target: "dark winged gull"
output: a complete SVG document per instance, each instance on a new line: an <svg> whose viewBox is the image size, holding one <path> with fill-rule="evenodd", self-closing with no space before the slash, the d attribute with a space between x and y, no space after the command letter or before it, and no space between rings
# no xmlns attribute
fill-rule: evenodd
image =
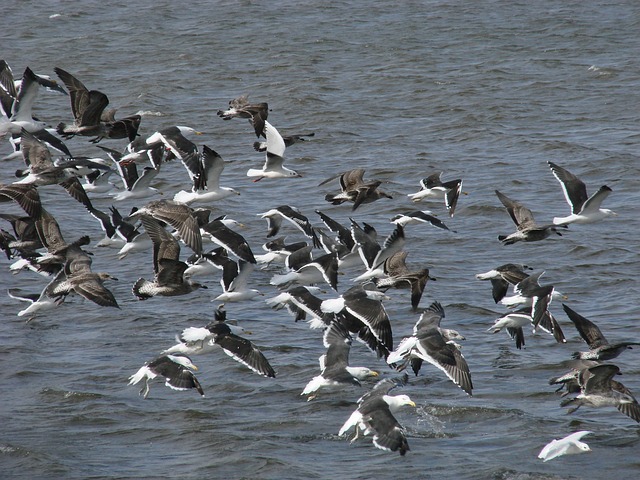
<svg viewBox="0 0 640 480"><path fill-rule="evenodd" d="M405 363L415 358L422 361L427 361L445 373L450 380L471 396L473 387L469 368L465 359L457 346L450 340L452 335L455 339L456 331L443 331L440 327L440 322L444 315L444 310L439 302L434 302L421 315L414 327L414 332L412 336L404 338L387 359L387 364ZM421 362L411 365L417 375Z"/></svg>
<svg viewBox="0 0 640 480"><path fill-rule="evenodd" d="M333 386L348 385L360 386L362 380L372 377L377 377L379 373L366 367L353 367L349 365L349 354L352 342L352 336L340 321L336 319L326 328L323 337L323 345L328 349L319 359L321 373L308 382L300 395L308 395L308 400L314 399L318 390Z"/></svg>
<svg viewBox="0 0 640 480"><path fill-rule="evenodd" d="M284 167L285 142L277 129L265 120L264 125L264 132L266 139L266 151L265 162L261 169L250 168L247 172L247 177L257 177L252 181L256 182L265 178L292 178L301 177L302 175L294 170Z"/></svg>
<svg viewBox="0 0 640 480"><path fill-rule="evenodd" d="M323 312L344 315L343 323L347 325L348 329L359 335L365 331L369 332L376 339L375 343L365 341L370 348L381 356L386 357L393 348L393 336L390 320L382 300L389 298L372 285L367 285L367 289L361 285L357 285L350 288L339 297L324 300L320 307ZM355 323L355 328L348 328Z"/></svg>
<svg viewBox="0 0 640 480"><path fill-rule="evenodd" d="M145 384L139 393L146 399L150 390L150 381L158 377L162 378L165 382L165 385L175 390L187 390L195 388L204 398L204 392L199 382L191 370L197 370L197 368L192 362L188 356L178 353L175 354L163 355L146 364L130 377L129 385L134 385L144 380Z"/></svg>
<svg viewBox="0 0 640 480"><path fill-rule="evenodd" d="M404 456L410 449L406 437L405 430L393 415L397 411L404 406L416 407L415 402L407 395L389 395L390 391L397 386L401 386L407 383L408 378L406 374L402 379L383 379L376 384L371 391L359 398L357 408L339 430L338 435L343 436L352 428L357 432L351 442L357 439L361 430L364 435L373 435L373 443L377 448L388 451L397 451Z"/></svg>
<svg viewBox="0 0 640 480"><path fill-rule="evenodd" d="M476 278L480 280L490 280L492 287L492 296L496 304L505 297L508 291L510 285L516 285L530 275L524 271L533 269L526 265L520 264L506 263L484 273L476 274Z"/></svg>
<svg viewBox="0 0 640 480"><path fill-rule="evenodd" d="M415 223L426 223L438 228L451 231L446 225L446 224L426 210L422 211L416 210L405 213L396 215L390 219L390 223L398 224L404 226Z"/></svg>
<svg viewBox="0 0 640 480"><path fill-rule="evenodd" d="M247 262L241 259L237 262L227 257L220 257L219 262L222 266L222 276L220 281L223 292L211 301L232 302L251 300L263 295L259 290L248 288L248 281L249 277L255 268L255 264Z"/></svg>
<svg viewBox="0 0 640 480"><path fill-rule="evenodd" d="M282 205L271 209L263 213L259 214L262 218L266 219L268 223L268 229L267 238L277 235L280 230L283 220L287 220L302 232L306 236L311 239L315 248L320 248L321 246L314 228L306 216L301 213L297 208L286 205Z"/></svg>
<svg viewBox="0 0 640 480"><path fill-rule="evenodd" d="M231 195L239 195L240 193L234 189L229 187L221 187L219 183L220 176L224 168L225 163L221 156L215 151L204 144L201 153L192 154L182 158L182 162L186 169L192 182L192 187L191 191L182 190L175 194L173 200L176 202L183 203L188 205L195 202L210 202L219 200Z"/></svg>
<svg viewBox="0 0 640 480"><path fill-rule="evenodd" d="M166 354L181 353L187 355L208 353L219 348L226 354L256 373L268 377L275 377L276 373L262 352L250 341L233 332L232 325L216 320L203 327L189 327L183 330L178 339L179 343L161 353Z"/></svg>
<svg viewBox="0 0 640 480"><path fill-rule="evenodd" d="M560 183L566 200L571 208L571 214L566 217L555 217L552 222L557 225L565 225L573 223L580 224L584 224L596 222L610 216L615 216L616 213L608 209L601 208L602 203L613 190L606 185L601 186L594 194L589 197L587 193L586 185L576 176L565 169L552 162L548 162L550 168L553 174Z"/></svg>
<svg viewBox="0 0 640 480"><path fill-rule="evenodd" d="M420 182L421 189L417 192L407 196L414 202L418 202L426 198L444 198L446 208L450 216L453 217L459 196L462 191L462 179L457 179L445 182L441 181L442 171L423 178Z"/></svg>

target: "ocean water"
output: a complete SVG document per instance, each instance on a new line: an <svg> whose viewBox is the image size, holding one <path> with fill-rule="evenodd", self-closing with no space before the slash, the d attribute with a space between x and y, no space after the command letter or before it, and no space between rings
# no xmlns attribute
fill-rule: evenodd
<svg viewBox="0 0 640 480"><path fill-rule="evenodd" d="M319 369L317 359L324 352L320 333L263 303L279 291L268 282L279 267L253 271L250 284L265 295L254 301L227 304L228 315L248 330L277 372L275 380L256 376L221 352L194 358L206 396L170 390L156 381L146 401L127 382L130 375L169 346L184 327L208 324L216 304L210 301L220 292L219 277L203 278L209 288L186 296L138 301L130 291L138 277L153 277L151 252L140 252L118 261L116 249L93 246L103 237L98 223L57 185L40 188L43 205L54 214L67 241L89 234L94 271L108 271L120 280L108 284L122 308L103 308L74 296L51 312L27 323L16 315L25 305L1 294L0 353L0 471L4 478L251 478L272 479L457 478L484 479L636 478L640 473L638 424L613 408L581 409L569 416L547 379L565 372L572 352L586 347L556 300L550 307L566 334L567 344L557 344L550 335L526 333L526 347L518 351L507 335L486 332L505 308L492 302L490 286L474 276L506 262L527 263L566 296L566 304L597 324L609 340L639 339L639 179L640 5L635 2L518 1L276 2L193 1L185 4L78 1L17 2L4 6L0 52L18 77L25 67L54 76L54 66L70 71L89 87L106 93L120 116L142 113L141 136L170 125L189 125L203 132L195 141L215 149L228 162L220 182L242 193L213 204L214 209L245 224L240 231L259 254L268 229L259 214L282 204L295 206L320 228L315 208L348 225L349 217L372 224L383 237L392 231L391 216L420 207L436 213L455 233L420 225L407 226L408 265L429 268L436 280L428 283L420 308L439 300L447 311L443 324L466 335L463 347L475 387L471 398L429 364L401 390L418 404L397 413L412 449L404 457L374 448L369 438L350 443L336 434L370 384L326 393L309 402L299 393ZM541 224L569 213L560 186L545 162L554 161L582 178L590 193L605 183L614 190L604 204L619 214L598 224L571 226L564 235L536 243L504 246L495 238L515 228L493 191L497 189L528 206ZM269 121L283 133L316 132L312 140L286 149L286 165L303 173L303 178L250 182L245 170L261 166L265 157L253 150L254 132L244 120L222 121L215 112L241 93L270 105ZM323 197L338 190L337 180L319 188L320 181L350 168L365 168L365 177L384 181L381 187L393 196L351 211L349 205L331 206ZM444 180L464 178L464 192L451 219L440 202L411 203L406 195L419 189L419 179L442 170ZM542 462L536 456L547 442L580 429L594 432L585 438L593 452ZM386 303L396 343L410 332L419 315L411 311L408 291L392 290ZM51 125L72 120L68 96L41 91L33 112ZM169 197L190 185L184 166L175 162L164 165L154 184ZM39 292L48 280L29 272L12 275L5 259L0 267L0 287ZM638 348L616 358L625 386L640 395ZM378 369L384 378L397 375L355 341L350 363ZM67 142L74 155L103 155L84 137ZM2 161L1 183L13 182L20 160ZM345 291L359 272L350 269L340 276L338 293ZM281 227L289 242L305 239L287 223ZM93 203L105 212L112 203L107 195L94 195ZM16 203L1 203L1 212L22 214ZM120 150L125 142L105 139L101 144ZM7 139L0 141L0 156L12 152ZM123 201L117 208L126 211L137 203ZM192 253L183 245L182 259Z"/></svg>

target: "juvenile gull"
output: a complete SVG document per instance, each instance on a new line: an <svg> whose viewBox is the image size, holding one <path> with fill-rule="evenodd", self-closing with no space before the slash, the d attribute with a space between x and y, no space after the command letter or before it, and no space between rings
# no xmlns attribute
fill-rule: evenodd
<svg viewBox="0 0 640 480"><path fill-rule="evenodd" d="M132 290L134 295L140 300L145 300L154 296L174 296L188 294L200 288L208 288L204 285L187 279L183 275L188 266L185 262L179 261L180 246L177 240L154 218L143 214L140 219L153 244L153 264L155 276L153 283L141 277L135 283Z"/></svg>
<svg viewBox="0 0 640 480"><path fill-rule="evenodd" d="M571 208L571 215L564 217L555 217L552 222L557 225L566 225L571 223L584 224L596 222L610 216L615 216L616 213L608 209L604 209L600 208L603 201L612 191L610 187L603 185L590 197L588 197L586 186L579 178L563 168L551 162L547 162L553 174L560 183L566 200Z"/></svg>
<svg viewBox="0 0 640 480"><path fill-rule="evenodd" d="M217 115L223 119L228 120L234 118L247 118L253 127L257 137L264 135L265 123L268 117L269 108L267 103L263 102L254 104L250 104L248 100L248 95L245 94L229 101L229 108L226 110L218 110Z"/></svg>
<svg viewBox="0 0 640 480"><path fill-rule="evenodd" d="M60 123L57 127L57 133L66 138L78 135L96 137L91 141L95 143L104 138L127 138L131 141L136 138L141 119L141 115L135 115L123 118L116 121L114 117L115 110L105 111L109 103L108 97L102 92L95 90L88 90L84 84L70 73L56 66L54 70L69 91L72 112L74 117L74 125Z"/></svg>
<svg viewBox="0 0 640 480"><path fill-rule="evenodd" d="M457 332L440 329L440 322L444 315L444 310L439 302L435 302L423 312L414 327L413 335L402 340L395 351L391 353L387 359L387 364L392 364L411 361L413 370L417 374L423 361L427 361L445 373L450 380L471 396L473 387L469 368L465 359L459 349L451 342L451 338L456 338ZM413 364L413 359L420 360Z"/></svg>
<svg viewBox="0 0 640 480"><path fill-rule="evenodd" d="M591 431L577 431L561 439L555 439L543 447L543 448L537 457L545 462L563 455L583 453L591 451L588 445L580 440L586 435L592 433Z"/></svg>
<svg viewBox="0 0 640 480"><path fill-rule="evenodd" d="M192 362L188 356L182 354L176 353L177 354L163 355L146 364L130 377L129 385L134 385L144 380L145 384L139 393L146 399L150 390L149 382L157 377L161 377L165 381L165 385L175 390L187 390L195 388L204 398L204 392L199 382L191 370L197 370L197 368Z"/></svg>
<svg viewBox="0 0 640 480"><path fill-rule="evenodd" d="M416 311L422 296L428 280L436 280L430 276L428 267L417 270L409 270L405 262L407 255L407 251L398 251L384 261L384 272L386 276L381 278L375 278L374 281L377 287L385 292L388 288L405 289L411 289L411 304L413 311Z"/></svg>
<svg viewBox="0 0 640 480"><path fill-rule="evenodd" d="M148 203L129 216L131 219L146 215L153 217L158 220L168 224L178 231L181 240L191 248L199 256L202 252L202 239L199 225L192 209L185 205L168 200L157 200Z"/></svg>
<svg viewBox="0 0 640 480"><path fill-rule="evenodd" d="M583 340L589 345L589 352L573 352L573 358L584 360L594 360L603 361L610 360L617 357L626 350L632 348L632 345L640 345L640 342L627 341L623 342L610 343L595 324L579 314L563 303L563 308L569 318L574 324Z"/></svg>
<svg viewBox="0 0 640 480"><path fill-rule="evenodd" d="M350 170L338 175L340 182L341 192L335 195L327 194L325 200L335 205L339 205L345 202L353 202L352 211L356 210L361 204L371 203L382 198L393 198L392 196L378 189L382 182L378 180L369 182L365 182L363 178L365 170L360 168ZM321 186L336 178L336 175L318 184Z"/></svg>
<svg viewBox="0 0 640 480"><path fill-rule="evenodd" d="M518 202L511 199L497 190L494 191L506 209L517 228L517 231L509 235L499 235L497 239L505 245L509 245L521 241L530 242L543 240L549 237L553 233L562 236L558 229L560 227L568 228L566 225L556 225L552 224L536 225L532 212L527 208Z"/></svg>
<svg viewBox="0 0 640 480"><path fill-rule="evenodd" d="M420 183L421 188L417 193L407 195L414 202L418 202L425 198L444 198L446 208L450 216L453 217L459 196L462 190L462 179L457 179L445 182L441 181L442 172L439 172L422 179Z"/></svg>
<svg viewBox="0 0 640 480"><path fill-rule="evenodd" d="M408 395L388 395L394 387L405 385L408 380L406 373L402 379L385 379L378 382L371 391L359 398L357 408L346 421L339 431L338 435L342 436L353 427L356 433L351 442L357 439L361 430L364 435L373 435L373 443L377 448L388 451L398 451L403 457L410 449L406 437L405 430L396 419L393 414L404 406L417 406Z"/></svg>
<svg viewBox="0 0 640 480"><path fill-rule="evenodd" d="M351 335L339 320L333 320L323 334L323 345L328 349L319 359L321 373L308 382L300 395L309 395L308 400L315 398L315 392L326 387L344 385L351 385L360 386L362 380L371 377L375 377L380 374L366 367L355 367L349 366L349 354L352 342Z"/></svg>
<svg viewBox="0 0 640 480"><path fill-rule="evenodd" d="M629 390L621 383L613 380L613 376L621 374L618 366L609 364L603 364L583 369L578 376L578 384L580 388L580 392L576 397L561 401L561 407L571 406L567 413L572 413L582 406L599 407L614 406L622 413L640 423L640 405Z"/></svg>

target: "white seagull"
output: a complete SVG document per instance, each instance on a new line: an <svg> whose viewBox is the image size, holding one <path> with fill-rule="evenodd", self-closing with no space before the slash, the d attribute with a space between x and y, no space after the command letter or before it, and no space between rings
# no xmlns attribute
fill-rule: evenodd
<svg viewBox="0 0 640 480"><path fill-rule="evenodd" d="M583 453L591 451L590 447L585 443L579 440L592 431L577 431L561 439L555 439L543 447L543 448L537 457L545 462L546 462L562 455Z"/></svg>

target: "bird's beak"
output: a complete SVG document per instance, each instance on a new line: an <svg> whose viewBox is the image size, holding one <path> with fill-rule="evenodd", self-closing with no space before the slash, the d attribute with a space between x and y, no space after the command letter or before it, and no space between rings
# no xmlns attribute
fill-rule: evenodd
<svg viewBox="0 0 640 480"><path fill-rule="evenodd" d="M411 406L415 408L416 406L415 402L412 401L408 404Z"/></svg>

